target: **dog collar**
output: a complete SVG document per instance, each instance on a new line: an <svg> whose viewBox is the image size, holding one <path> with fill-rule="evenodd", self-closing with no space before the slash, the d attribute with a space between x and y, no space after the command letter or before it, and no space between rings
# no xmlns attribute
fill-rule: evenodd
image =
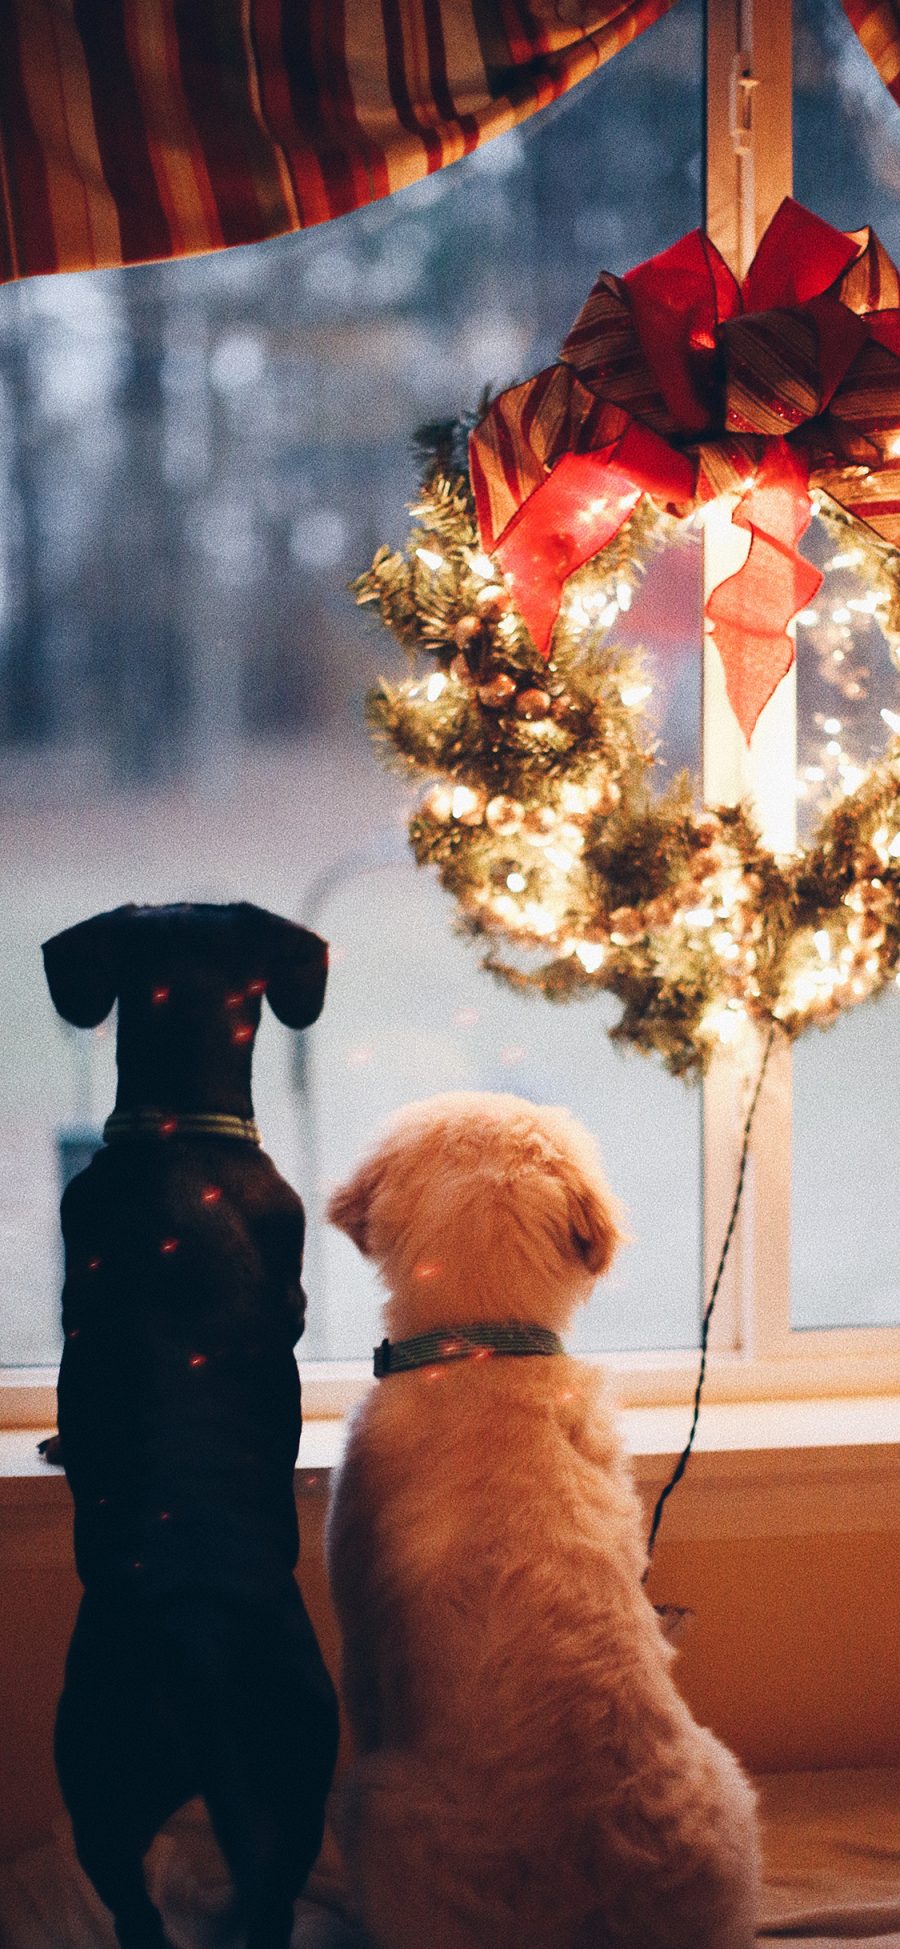
<svg viewBox="0 0 900 1949"><path fill-rule="evenodd" d="M122 1139L152 1137L166 1138L178 1135L216 1136L242 1140L261 1146L261 1134L255 1121L221 1113L172 1113L150 1108L140 1108L128 1111L116 1111L107 1118L103 1130L104 1141L108 1144Z"/></svg>
<svg viewBox="0 0 900 1949"><path fill-rule="evenodd" d="M426 1366L470 1360L484 1360L496 1355L535 1355L550 1356L563 1354L565 1349L557 1333L535 1326L474 1323L463 1328L445 1328L393 1343L386 1337L374 1350L374 1374L378 1380L399 1372Z"/></svg>

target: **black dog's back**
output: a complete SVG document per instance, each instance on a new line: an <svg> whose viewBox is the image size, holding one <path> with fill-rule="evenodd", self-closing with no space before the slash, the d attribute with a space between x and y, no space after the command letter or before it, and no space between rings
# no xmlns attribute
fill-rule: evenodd
<svg viewBox="0 0 900 1949"><path fill-rule="evenodd" d="M173 1138L118 1143L102 1151L66 1189L61 1210L67 1265L62 1307L65 1343L59 1383L59 1422L63 1454L76 1505L75 1538L78 1570L85 1584L121 1578L161 1590L187 1586L259 1592L290 1576L299 1548L291 1477L300 1433L300 1391L293 1349L303 1327L304 1298L300 1280L304 1231L303 1205L259 1147L226 1138Z"/></svg>

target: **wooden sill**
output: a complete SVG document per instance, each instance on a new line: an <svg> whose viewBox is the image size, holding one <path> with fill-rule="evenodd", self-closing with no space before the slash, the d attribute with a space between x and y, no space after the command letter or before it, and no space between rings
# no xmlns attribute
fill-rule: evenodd
<svg viewBox="0 0 900 1949"><path fill-rule="evenodd" d="M667 1505L665 1528L670 1539L859 1533L884 1534L900 1531L900 1395L792 1401L761 1401L704 1405L696 1445L685 1479ZM47 1518L68 1507L68 1492L62 1472L48 1467L36 1450L46 1428L14 1428L0 1431L0 1522ZM690 1412L682 1407L638 1407L619 1411L638 1486L649 1503L667 1478L690 1428ZM306 1420L298 1459L297 1490L300 1497L325 1496L329 1475L340 1462L346 1432L343 1417Z"/></svg>

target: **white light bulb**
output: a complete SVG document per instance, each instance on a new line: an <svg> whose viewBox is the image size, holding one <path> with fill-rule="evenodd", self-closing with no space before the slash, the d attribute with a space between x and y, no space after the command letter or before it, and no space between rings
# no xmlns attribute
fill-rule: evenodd
<svg viewBox="0 0 900 1949"><path fill-rule="evenodd" d="M578 942L575 947L575 954L580 961L586 972L592 973L598 970L605 958L606 951L603 945L585 942Z"/></svg>
<svg viewBox="0 0 900 1949"><path fill-rule="evenodd" d="M426 686L426 695L429 701L436 701L447 685L447 676L442 672L437 672L430 677Z"/></svg>
<svg viewBox="0 0 900 1949"><path fill-rule="evenodd" d="M420 547L415 550L417 558L426 567L435 572L445 565L445 559L443 555L436 551L424 547Z"/></svg>

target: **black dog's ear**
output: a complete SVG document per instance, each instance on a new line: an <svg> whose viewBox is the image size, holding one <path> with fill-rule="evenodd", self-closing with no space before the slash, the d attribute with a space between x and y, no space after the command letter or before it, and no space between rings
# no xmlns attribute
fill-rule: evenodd
<svg viewBox="0 0 900 1949"><path fill-rule="evenodd" d="M297 1030L305 1028L317 1019L323 1006L328 972L328 944L311 931L278 916L269 915L268 949L267 998L278 1019L287 1027Z"/></svg>
<svg viewBox="0 0 900 1949"><path fill-rule="evenodd" d="M52 999L57 1010L69 1023L82 1028L95 1028L110 1012L118 993L120 966L120 918L130 908L119 908L78 923L44 943L42 949L46 976Z"/></svg>

